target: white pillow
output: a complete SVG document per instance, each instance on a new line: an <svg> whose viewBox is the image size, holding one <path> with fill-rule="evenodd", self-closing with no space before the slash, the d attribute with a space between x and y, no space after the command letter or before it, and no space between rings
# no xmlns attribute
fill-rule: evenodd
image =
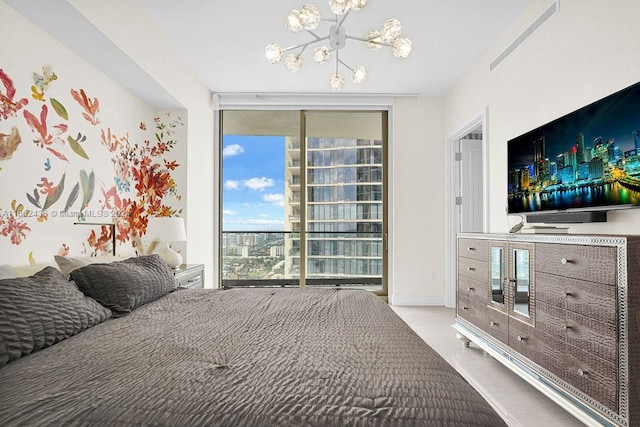
<svg viewBox="0 0 640 427"><path fill-rule="evenodd" d="M54 258L60 270L68 280L71 272L76 269L90 264L103 263L110 263L114 261L123 261L125 258L114 256L86 257L72 257L55 255Z"/></svg>
<svg viewBox="0 0 640 427"><path fill-rule="evenodd" d="M39 263L37 264L31 264L27 265L13 266L14 272L15 270L16 276L14 277L28 277L33 275L41 271L47 267L52 267L56 268L55 263Z"/></svg>
<svg viewBox="0 0 640 427"><path fill-rule="evenodd" d="M18 276L17 272L15 271L13 267L10 266L5 264L6 265L0 265L0 279L14 278Z"/></svg>

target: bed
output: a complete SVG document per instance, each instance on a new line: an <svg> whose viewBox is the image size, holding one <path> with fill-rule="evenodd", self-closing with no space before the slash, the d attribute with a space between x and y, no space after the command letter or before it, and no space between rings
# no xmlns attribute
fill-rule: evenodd
<svg viewBox="0 0 640 427"><path fill-rule="evenodd" d="M506 425L491 407L455 370L408 327L381 299L364 290L256 288L223 290L193 289L171 291L122 312L99 305L90 310L110 310L112 315L42 349L8 360L0 369L0 425L150 425L159 426L240 425L317 426L399 426L408 425L459 426L499 426ZM109 282L110 276L100 269L87 279L72 275L71 288L84 280ZM16 279L0 280L0 307L6 310L8 297L1 296ZM45 280L59 281L57 270L47 267ZM7 315L0 314L0 332L6 329ZM137 272L118 280L138 280ZM89 305L99 300L82 294ZM114 262L99 268L107 269L123 262ZM96 267L92 264L77 271Z"/></svg>

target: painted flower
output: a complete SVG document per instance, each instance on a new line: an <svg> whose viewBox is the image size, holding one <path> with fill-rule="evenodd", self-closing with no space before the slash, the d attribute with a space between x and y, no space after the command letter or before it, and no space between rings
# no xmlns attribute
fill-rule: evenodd
<svg viewBox="0 0 640 427"><path fill-rule="evenodd" d="M49 181L47 177L42 177L41 179L41 183L37 184L36 185L41 188L40 191L41 194L49 196L53 196L56 192L58 190L59 186L55 186L54 183Z"/></svg>
<svg viewBox="0 0 640 427"><path fill-rule="evenodd" d="M17 112L22 108L27 105L29 101L27 98L22 98L14 101L14 98L16 91L13 81L1 68L0 71L0 81L5 88L4 93L0 90L0 119L6 119L17 116Z"/></svg>
<svg viewBox="0 0 640 427"><path fill-rule="evenodd" d="M111 244L110 246L112 236L111 231L111 227L106 227L108 226L104 225L100 227L100 237L96 236L96 231L91 229L91 234L87 240L87 244L94 249L96 253L100 252L104 254L111 252Z"/></svg>
<svg viewBox="0 0 640 427"><path fill-rule="evenodd" d="M8 217L3 223L0 232L1 236L10 237L11 243L15 245L19 245L23 242L21 241L26 238L27 232L31 231L30 226L29 228L25 222L16 219L12 211Z"/></svg>

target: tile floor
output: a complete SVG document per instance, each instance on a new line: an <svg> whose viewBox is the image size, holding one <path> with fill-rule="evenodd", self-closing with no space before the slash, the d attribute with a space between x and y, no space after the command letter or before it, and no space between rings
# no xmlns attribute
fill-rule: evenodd
<svg viewBox="0 0 640 427"><path fill-rule="evenodd" d="M394 311L421 337L463 375L479 391L511 427L563 427L582 426L583 424L563 409L494 359L484 355L482 350L472 344L467 349L456 337L456 332L452 327L455 315L454 310L442 307L406 306L391 306Z"/></svg>

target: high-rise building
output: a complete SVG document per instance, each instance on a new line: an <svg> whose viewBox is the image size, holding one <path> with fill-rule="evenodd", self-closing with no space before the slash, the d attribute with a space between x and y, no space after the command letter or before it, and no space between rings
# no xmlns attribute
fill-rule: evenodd
<svg viewBox="0 0 640 427"><path fill-rule="evenodd" d="M574 145L569 151L565 152L565 167L571 167L571 171L575 174L578 169L577 154L577 149ZM562 182L567 182L565 177ZM565 170L564 174L566 175L568 172ZM575 181L575 175L574 178L571 182Z"/></svg>
<svg viewBox="0 0 640 427"><path fill-rule="evenodd" d="M383 206L382 193L382 141L347 138L314 138L307 138L306 163L307 172L306 185L307 279L320 278L324 279L358 277L382 277L382 235ZM285 276L296 277L299 273L300 248L299 241L300 221L300 197L301 191L300 168L300 144L292 138L286 138L285 215L285 231L294 233L285 234Z"/></svg>
<svg viewBox="0 0 640 427"><path fill-rule="evenodd" d="M635 144L635 148L637 153L640 153L640 130L635 130L633 133L634 142Z"/></svg>
<svg viewBox="0 0 640 427"><path fill-rule="evenodd" d="M533 141L533 155L534 175L533 179L536 183L539 180L541 180L540 171L541 162L543 162L545 158L545 137L541 137Z"/></svg>
<svg viewBox="0 0 640 427"><path fill-rule="evenodd" d="M520 188L523 190L528 189L528 188L530 184L530 179L529 172L528 168L522 168L524 169L520 169Z"/></svg>
<svg viewBox="0 0 640 427"><path fill-rule="evenodd" d="M575 138L576 145L577 149L577 162L580 163L586 162L587 160L585 155L584 136L582 133L578 133Z"/></svg>

